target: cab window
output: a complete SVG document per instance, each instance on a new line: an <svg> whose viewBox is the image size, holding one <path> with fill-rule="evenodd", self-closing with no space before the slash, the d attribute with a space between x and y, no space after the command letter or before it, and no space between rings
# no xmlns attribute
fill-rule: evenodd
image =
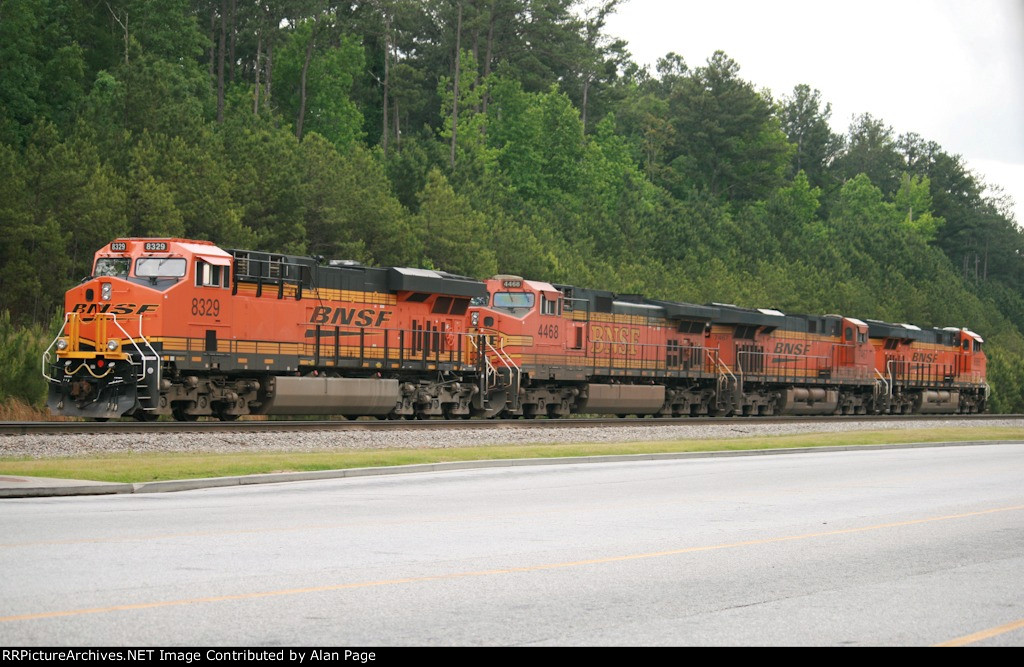
<svg viewBox="0 0 1024 667"><path fill-rule="evenodd" d="M228 287L229 267L225 266L212 265L204 261L198 260L196 266L196 286Z"/></svg>
<svg viewBox="0 0 1024 667"><path fill-rule="evenodd" d="M515 314L520 312L524 313L532 309L535 303L535 294L528 292L498 292L493 295L493 308L505 310Z"/></svg>
<svg viewBox="0 0 1024 667"><path fill-rule="evenodd" d="M541 294L541 313L547 315L558 315L558 300L550 300L545 296Z"/></svg>
<svg viewBox="0 0 1024 667"><path fill-rule="evenodd" d="M94 277L109 277L128 278L130 267L130 258L101 258L96 261L94 273Z"/></svg>
<svg viewBox="0 0 1024 667"><path fill-rule="evenodd" d="M167 257L165 258L141 258L136 261L136 277L164 278L178 278L186 276L187 263L184 258L177 258Z"/></svg>

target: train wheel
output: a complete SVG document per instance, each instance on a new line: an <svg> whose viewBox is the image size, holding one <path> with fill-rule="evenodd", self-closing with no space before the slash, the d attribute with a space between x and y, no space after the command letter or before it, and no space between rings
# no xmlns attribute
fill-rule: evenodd
<svg viewBox="0 0 1024 667"><path fill-rule="evenodd" d="M489 407L485 408L471 407L472 416L490 419L495 417L505 410L508 399L507 390L505 389L492 390L488 397L488 401Z"/></svg>

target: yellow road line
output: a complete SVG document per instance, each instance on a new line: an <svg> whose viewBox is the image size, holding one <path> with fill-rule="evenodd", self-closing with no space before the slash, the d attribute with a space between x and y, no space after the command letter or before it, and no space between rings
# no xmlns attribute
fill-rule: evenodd
<svg viewBox="0 0 1024 667"><path fill-rule="evenodd" d="M462 579L476 577L535 572L576 567L606 564L778 543L858 533L1023 510L1023 505L973 512L836 530L742 541L722 544L691 547L679 549L537 565L414 577L257 592L102 607L23 614L0 617L0 622L8 622L105 613L118 611L148 609L206 603L253 599L387 586L402 584Z"/></svg>
<svg viewBox="0 0 1024 667"><path fill-rule="evenodd" d="M1007 624L981 631L955 639L935 645L938 647L956 647L963 646L977 642L1015 630L1024 628L1024 618Z"/></svg>

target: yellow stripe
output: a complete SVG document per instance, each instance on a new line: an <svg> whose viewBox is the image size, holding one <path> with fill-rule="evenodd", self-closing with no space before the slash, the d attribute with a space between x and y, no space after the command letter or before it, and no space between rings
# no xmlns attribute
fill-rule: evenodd
<svg viewBox="0 0 1024 667"><path fill-rule="evenodd" d="M0 623L105 613L117 611L137 610L216 602L257 599L262 598L369 588L402 584L464 579L477 577L524 573L608 564L746 547L851 534L1008 512L1024 510L1023 505L949 515L845 529L686 548L592 559L486 570L329 585L226 595L80 609L23 614L0 617Z"/></svg>
<svg viewBox="0 0 1024 667"><path fill-rule="evenodd" d="M838 338L834 336L830 336L825 334L813 334L796 331L792 331L777 330L771 333L772 339L803 340L814 342L837 342Z"/></svg>
<svg viewBox="0 0 1024 667"><path fill-rule="evenodd" d="M934 645L938 647L956 647L963 646L980 641L1019 629L1024 628L1024 618L1007 624L981 631L955 639Z"/></svg>
<svg viewBox="0 0 1024 667"><path fill-rule="evenodd" d="M669 323L666 319L660 318L636 315L613 314L605 313L596 313L592 312L590 315L590 322L603 323L624 324L640 326L653 326L668 327Z"/></svg>
<svg viewBox="0 0 1024 667"><path fill-rule="evenodd" d="M319 289L303 289L303 299L321 300L325 301L389 305L397 305L397 295L385 293L319 288ZM238 293L248 296L255 296L257 289L256 284L240 283L238 287ZM277 299L277 285L264 284L261 298L272 298ZM291 285L286 285L283 292L285 297L294 298L297 289Z"/></svg>

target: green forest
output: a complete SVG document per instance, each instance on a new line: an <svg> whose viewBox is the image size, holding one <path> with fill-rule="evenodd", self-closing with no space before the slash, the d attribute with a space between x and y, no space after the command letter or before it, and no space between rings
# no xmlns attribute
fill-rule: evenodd
<svg viewBox="0 0 1024 667"><path fill-rule="evenodd" d="M778 97L742 76L741 65L720 51L698 64L667 53L652 71L633 62L626 44L605 30L619 0L585 4L572 0L1 0L0 13L0 400L42 405L39 354L57 331L64 290L89 274L93 252L118 236L171 236L208 239L221 245L444 270L480 278L500 273L697 303L714 301L800 313L834 313L928 326L967 326L986 338L993 411L1024 412L1024 240L1005 199L986 195L986 184L955 155L916 133L899 134L868 110L853 119L844 135L830 129L831 107L818 90L802 84Z"/></svg>

